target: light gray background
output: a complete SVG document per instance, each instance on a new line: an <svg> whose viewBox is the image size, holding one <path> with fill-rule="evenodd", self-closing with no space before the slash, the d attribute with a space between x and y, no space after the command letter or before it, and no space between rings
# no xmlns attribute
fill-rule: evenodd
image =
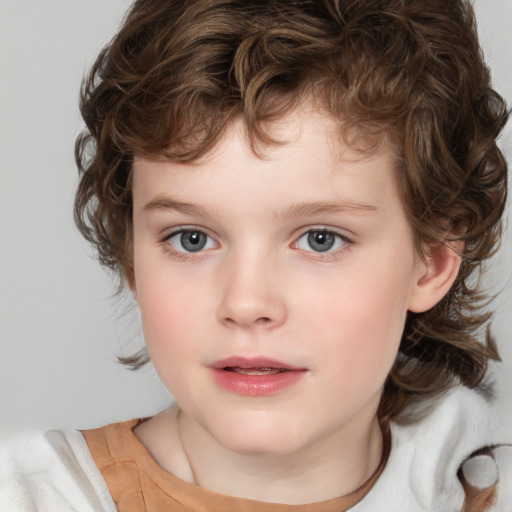
<svg viewBox="0 0 512 512"><path fill-rule="evenodd" d="M127 353L143 345L136 313L122 315L127 303L112 298L113 282L92 258L92 251L81 239L72 221L73 195L77 180L73 157L73 142L82 127L77 106L78 91L81 79L99 50L115 31L129 2L124 0L0 0L0 434L33 427L72 426L84 428L156 412L170 400L150 368L132 374L116 363L115 354ZM512 235L508 230L500 257L493 262L486 283L501 294L495 303L496 314L494 323L504 362L496 368L499 393L499 408L504 418L512 427L512 339L512 286ZM492 68L495 86L512 104L512 0L476 0L480 32L486 56ZM512 162L512 127L508 126L501 142L508 159Z"/></svg>

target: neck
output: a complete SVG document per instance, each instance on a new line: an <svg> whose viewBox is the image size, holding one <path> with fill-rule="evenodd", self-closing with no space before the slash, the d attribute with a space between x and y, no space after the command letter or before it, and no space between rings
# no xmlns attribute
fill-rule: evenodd
<svg viewBox="0 0 512 512"><path fill-rule="evenodd" d="M292 505L312 503L346 495L357 489L371 477L379 465L382 455L382 434L376 418L363 429L359 424L342 432L335 432L311 443L292 454L250 454L233 452L216 443L210 434L185 413L178 415L178 437L189 466L187 474L192 475L192 481L201 487L231 496Z"/></svg>

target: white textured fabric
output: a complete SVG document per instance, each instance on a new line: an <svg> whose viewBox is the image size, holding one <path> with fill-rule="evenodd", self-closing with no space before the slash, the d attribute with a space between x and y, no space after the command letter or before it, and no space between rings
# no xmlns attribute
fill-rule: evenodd
<svg viewBox="0 0 512 512"><path fill-rule="evenodd" d="M457 476L460 465L478 449L511 441L512 433L501 433L490 406L477 394L464 388L456 388L443 397L420 422L410 426L392 425L392 449L387 465L381 476L367 496L350 511L359 512L460 512L464 500L464 492ZM83 437L78 431L69 429L25 436L0 449L0 511L27 512L56 512L78 511L110 512L116 510L105 483L93 461ZM512 512L512 446L499 446L492 451L497 465L482 464L478 473L478 463L472 469L471 480L478 487L484 487L491 479L489 472L498 471L499 479L497 503L491 512Z"/></svg>
<svg viewBox="0 0 512 512"><path fill-rule="evenodd" d="M500 483L498 487L497 503L492 512L512 512L512 446L502 446L494 449L493 451L497 464Z"/></svg>
<svg viewBox="0 0 512 512"><path fill-rule="evenodd" d="M382 475L366 497L353 508L353 512L377 511L382 512L460 512L466 495L457 476L458 468L476 451L487 446L502 445L512 440L512 432L507 433L499 423L491 407L483 397L466 388L457 387L444 396L419 423L408 426L392 425L392 447L388 463ZM491 512L512 512L512 500L508 489L512 489L512 447L502 446L500 458L496 457L496 467L499 475L498 492L498 503ZM482 482L489 478L487 474L481 474ZM473 475L476 484L479 476Z"/></svg>
<svg viewBox="0 0 512 512"><path fill-rule="evenodd" d="M35 433L14 438L0 448L0 512L102 512L113 512L117 510L104 479L94 463L81 432L71 429Z"/></svg>
<svg viewBox="0 0 512 512"><path fill-rule="evenodd" d="M478 455L471 458L462 465L462 472L467 482L472 486L478 489L485 489L495 484L499 479L497 464L493 457L489 455Z"/></svg>

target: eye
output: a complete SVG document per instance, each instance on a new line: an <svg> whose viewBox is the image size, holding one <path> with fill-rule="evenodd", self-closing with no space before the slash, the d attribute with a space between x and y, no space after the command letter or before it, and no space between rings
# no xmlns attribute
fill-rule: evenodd
<svg viewBox="0 0 512 512"><path fill-rule="evenodd" d="M184 229L173 233L167 237L164 241L167 241L177 252L194 253L215 247L215 243L213 239L203 232L195 229Z"/></svg>
<svg viewBox="0 0 512 512"><path fill-rule="evenodd" d="M319 253L323 253L336 250L344 246L348 241L345 237L333 231L322 229L314 229L316 230L311 230L303 234L296 243L296 247L302 250L318 252Z"/></svg>

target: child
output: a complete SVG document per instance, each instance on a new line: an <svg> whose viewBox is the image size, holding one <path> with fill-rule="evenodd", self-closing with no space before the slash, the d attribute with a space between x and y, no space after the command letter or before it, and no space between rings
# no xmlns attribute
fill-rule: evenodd
<svg viewBox="0 0 512 512"><path fill-rule="evenodd" d="M81 180L74 208L79 229L96 247L101 263L117 272L140 306L147 352L123 360L134 368L150 360L177 404L158 415L85 431L50 431L4 454L0 468L9 475L0 488L1 510L408 511L462 511L509 510L512 452L495 428L485 378L488 361L499 358L489 330L482 342L476 337L489 318L480 308L485 298L476 285L480 266L497 247L506 192L506 165L495 141L507 119L503 100L490 87L488 72L480 54L471 6L463 0L231 0L139 0L133 5L119 33L98 58L83 89L81 109L87 128L76 144Z"/></svg>

